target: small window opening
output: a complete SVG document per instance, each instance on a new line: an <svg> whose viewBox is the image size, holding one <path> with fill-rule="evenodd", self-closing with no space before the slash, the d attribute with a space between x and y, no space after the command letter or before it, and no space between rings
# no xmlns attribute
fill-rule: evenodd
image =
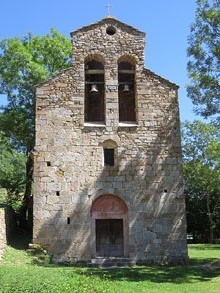
<svg viewBox="0 0 220 293"><path fill-rule="evenodd" d="M114 149L104 149L104 166L114 166Z"/></svg>
<svg viewBox="0 0 220 293"><path fill-rule="evenodd" d="M51 162L49 161L47 161L47 165L48 167L51 166Z"/></svg>
<svg viewBox="0 0 220 293"><path fill-rule="evenodd" d="M60 196L60 191L56 191L56 196Z"/></svg>
<svg viewBox="0 0 220 293"><path fill-rule="evenodd" d="M67 217L67 223L69 226L70 222L70 217Z"/></svg>
<svg viewBox="0 0 220 293"><path fill-rule="evenodd" d="M116 32L116 28L112 26L108 26L106 30L106 33L109 35L114 35Z"/></svg>
<svg viewBox="0 0 220 293"><path fill-rule="evenodd" d="M167 193L167 189L164 189L164 193Z"/></svg>

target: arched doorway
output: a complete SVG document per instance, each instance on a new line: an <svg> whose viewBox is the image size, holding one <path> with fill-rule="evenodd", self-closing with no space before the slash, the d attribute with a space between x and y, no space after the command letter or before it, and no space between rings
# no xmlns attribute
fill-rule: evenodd
<svg viewBox="0 0 220 293"><path fill-rule="evenodd" d="M95 200L92 205L90 214L91 220L91 251L92 257L123 257L127 256L128 252L128 223L127 216L128 210L127 206L122 199L117 196L113 195L102 195Z"/></svg>

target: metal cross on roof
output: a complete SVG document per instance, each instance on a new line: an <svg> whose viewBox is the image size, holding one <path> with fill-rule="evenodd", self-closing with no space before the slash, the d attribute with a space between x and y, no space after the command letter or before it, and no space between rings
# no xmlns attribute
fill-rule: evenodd
<svg viewBox="0 0 220 293"><path fill-rule="evenodd" d="M109 16L110 16L111 10L111 6L109 2L108 2L107 6L106 4L108 15Z"/></svg>

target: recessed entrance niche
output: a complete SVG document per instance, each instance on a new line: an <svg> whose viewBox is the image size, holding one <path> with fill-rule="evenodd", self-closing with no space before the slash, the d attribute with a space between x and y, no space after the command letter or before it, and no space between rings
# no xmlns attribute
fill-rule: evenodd
<svg viewBox="0 0 220 293"><path fill-rule="evenodd" d="M122 257L127 256L128 252L128 223L127 216L128 210L127 206L122 199L117 196L113 195L102 195L95 200L92 205L91 210L91 251L92 257Z"/></svg>

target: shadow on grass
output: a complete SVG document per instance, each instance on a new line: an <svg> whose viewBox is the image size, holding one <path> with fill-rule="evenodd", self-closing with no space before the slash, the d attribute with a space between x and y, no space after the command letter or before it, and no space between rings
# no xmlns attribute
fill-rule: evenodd
<svg viewBox="0 0 220 293"><path fill-rule="evenodd" d="M220 276L220 259L191 259L189 265L185 266L135 266L130 268L116 269L107 269L103 270L97 269L87 269L84 273L91 276L91 274L97 276L101 279L108 279L114 281L133 281L137 282L144 281L150 281L156 283L180 283L203 282L211 280L213 278Z"/></svg>
<svg viewBox="0 0 220 293"><path fill-rule="evenodd" d="M63 268L64 272L69 273L71 271L82 276L82 274L86 277L94 276L98 278L102 281L119 281L138 282L149 281L153 283L173 283L175 284L184 283L205 282L220 276L220 258L202 258L202 250L210 250L210 255L212 255L212 250L219 249L220 245L204 245L201 244L197 245L190 245L190 248L201 250L201 257L191 258L188 265L177 265L155 266L135 266L124 268L112 269L108 268L108 269L93 268L80 264L75 265L67 264L53 264L50 262L50 258L42 248L34 254L32 252L32 264L53 269L54 268ZM27 248L30 239L26 231L19 230L14 233L10 245L19 250Z"/></svg>
<svg viewBox="0 0 220 293"><path fill-rule="evenodd" d="M64 264L60 265L50 264L48 261L44 262L43 258L33 258L33 264L46 267L53 268L62 267L64 270L73 271L81 276L89 277L93 276L97 277L102 281L119 281L138 282L149 281L155 283L177 283L175 284L183 283L204 282L209 281L214 278L220 276L220 259L210 258L205 258L201 259L193 258L189 261L191 262L187 265L182 265L173 266L169 265L165 266L135 266L124 268L110 268L106 269L94 268L90 268L85 265L76 265Z"/></svg>

